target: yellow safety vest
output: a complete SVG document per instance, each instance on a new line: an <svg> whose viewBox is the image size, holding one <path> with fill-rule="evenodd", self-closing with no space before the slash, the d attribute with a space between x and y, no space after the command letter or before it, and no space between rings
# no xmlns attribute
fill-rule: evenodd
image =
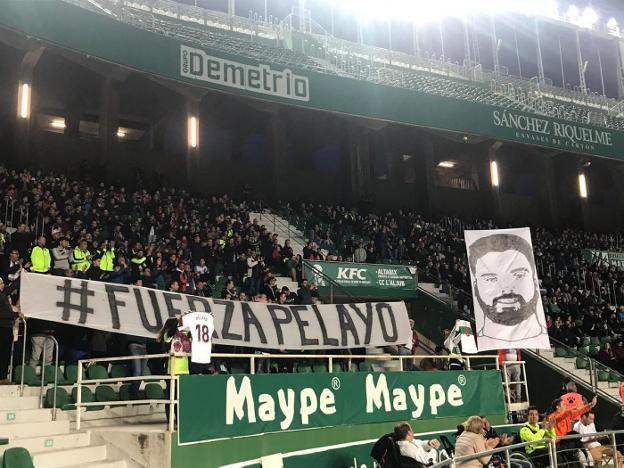
<svg viewBox="0 0 624 468"><path fill-rule="evenodd" d="M32 272L46 273L50 270L51 262L51 258L50 254L49 249L40 247L41 246L35 246L32 250L30 259L32 264L31 269Z"/></svg>
<svg viewBox="0 0 624 468"><path fill-rule="evenodd" d="M103 271L112 272L114 269L114 264L115 254L114 247L110 249L106 249L102 251L100 265L100 269Z"/></svg>
<svg viewBox="0 0 624 468"><path fill-rule="evenodd" d="M88 259L90 253L88 250L83 252L79 247L75 247L73 252L73 256L72 269L76 271L86 271L90 267L91 263Z"/></svg>

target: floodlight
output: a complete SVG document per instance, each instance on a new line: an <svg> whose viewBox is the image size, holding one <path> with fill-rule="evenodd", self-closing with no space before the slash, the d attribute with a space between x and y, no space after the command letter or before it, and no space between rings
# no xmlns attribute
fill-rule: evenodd
<svg viewBox="0 0 624 468"><path fill-rule="evenodd" d="M54 128L60 129L64 129L66 127L65 120L64 118L57 118L59 119L54 119L50 122L50 126Z"/></svg>
<svg viewBox="0 0 624 468"><path fill-rule="evenodd" d="M455 167L455 163L452 161L442 161L438 163L438 167L445 168L453 168Z"/></svg>
<svg viewBox="0 0 624 468"><path fill-rule="evenodd" d="M569 19L577 19L579 16L579 9L575 5L571 5L568 9L566 15Z"/></svg>
<svg viewBox="0 0 624 468"><path fill-rule="evenodd" d="M31 90L29 83L20 83L18 88L18 116L23 119L28 119L30 114Z"/></svg>
<svg viewBox="0 0 624 468"><path fill-rule="evenodd" d="M578 177L579 191L579 196L584 199L588 199L588 193L587 182L585 174L581 173Z"/></svg>
<svg viewBox="0 0 624 468"><path fill-rule="evenodd" d="M593 8L587 7L583 12L582 16L579 19L579 25L582 27L592 28L598 20L598 15Z"/></svg>
<svg viewBox="0 0 624 468"><path fill-rule="evenodd" d="M611 29L615 29L618 27L617 20L613 17L609 19L607 23L607 27Z"/></svg>
<svg viewBox="0 0 624 468"><path fill-rule="evenodd" d="M498 166L496 161L491 161L490 163L490 167L491 183L492 187L499 187L499 177Z"/></svg>
<svg viewBox="0 0 624 468"><path fill-rule="evenodd" d="M188 120L188 143L189 147L197 149L198 145L199 123L198 118L194 116L190 116Z"/></svg>
<svg viewBox="0 0 624 468"><path fill-rule="evenodd" d="M120 138L124 138L126 136L126 132L122 131L123 130L118 130L116 134L117 137Z"/></svg>

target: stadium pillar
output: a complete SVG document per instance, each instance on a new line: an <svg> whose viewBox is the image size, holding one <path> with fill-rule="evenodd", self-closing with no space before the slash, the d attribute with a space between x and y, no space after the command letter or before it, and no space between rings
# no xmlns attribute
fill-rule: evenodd
<svg viewBox="0 0 624 468"><path fill-rule="evenodd" d="M432 140L428 138L425 138L422 144L422 148L425 162L425 172L428 206L430 214L436 215L438 210L438 198L437 187L435 177L435 171L436 165L434 151L434 145Z"/></svg>
<svg viewBox="0 0 624 468"><path fill-rule="evenodd" d="M624 98L624 59L623 55L624 51L624 46L621 45L620 41L616 39L614 41L617 55L618 59L618 63L616 68L618 85L618 98L620 99Z"/></svg>
<svg viewBox="0 0 624 468"><path fill-rule="evenodd" d="M352 123L348 123L348 143L349 165L349 176L351 188L351 197L354 202L365 200L371 199L371 156L370 152L371 140L371 134L370 130L361 128Z"/></svg>
<svg viewBox="0 0 624 468"><path fill-rule="evenodd" d="M577 63L579 74L579 86L582 93L587 94L587 89L585 75L585 69L586 67L583 61L581 46L581 40L579 30L578 32L578 28L575 32L575 43L576 47Z"/></svg>
<svg viewBox="0 0 624 468"><path fill-rule="evenodd" d="M557 193L554 175L554 158L559 152L552 152L545 155L542 159L542 185L545 189L544 195L546 204L548 208L548 216L551 227L555 229L559 227L559 215Z"/></svg>
<svg viewBox="0 0 624 468"><path fill-rule="evenodd" d="M99 164L102 165L110 156L110 150L115 141L119 123L120 104L117 86L120 78L114 74L110 74L103 77L100 92L100 107L99 130L100 145Z"/></svg>
<svg viewBox="0 0 624 468"><path fill-rule="evenodd" d="M493 211L496 219L499 224L502 224L503 220L502 200L501 201L499 177L500 166L497 155L497 150L504 144L501 142L496 142L488 149L488 157L487 172L489 176L492 197ZM497 175L492 173L494 167ZM494 177L497 179L494 181Z"/></svg>
<svg viewBox="0 0 624 468"><path fill-rule="evenodd" d="M36 101L36 92L33 87L34 70L46 48L40 47L25 52L24 56L20 64L18 72L18 81L15 95L17 104L16 111L16 115L15 148L18 159L24 161L29 157L29 152L31 124L34 120L32 117Z"/></svg>
<svg viewBox="0 0 624 468"><path fill-rule="evenodd" d="M537 16L535 20L536 46L538 71L538 79L540 84L545 84L545 76L542 53L540 35L539 20Z"/></svg>
<svg viewBox="0 0 624 468"><path fill-rule="evenodd" d="M287 133L286 120L283 113L287 111L279 106L268 105L271 114L270 125L270 130L272 162L272 172L273 176L272 185L272 193L275 200L279 200L284 194L282 189L286 188L285 182L289 179L289 175L287 153Z"/></svg>

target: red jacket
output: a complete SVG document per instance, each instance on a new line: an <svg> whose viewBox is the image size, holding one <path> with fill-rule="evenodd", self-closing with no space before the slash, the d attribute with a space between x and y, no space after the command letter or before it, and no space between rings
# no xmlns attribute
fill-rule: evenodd
<svg viewBox="0 0 624 468"><path fill-rule="evenodd" d="M564 436L572 430L572 420L576 415L583 414L592 408L591 404L588 404L581 407L575 407L553 412L548 416L548 420L555 423L555 429L557 436Z"/></svg>
<svg viewBox="0 0 624 468"><path fill-rule="evenodd" d="M498 359L500 364L502 364L506 362L506 361L505 357L507 353L507 349L502 349L498 350ZM521 361L521 354L519 350L516 350L517 356L517 361Z"/></svg>

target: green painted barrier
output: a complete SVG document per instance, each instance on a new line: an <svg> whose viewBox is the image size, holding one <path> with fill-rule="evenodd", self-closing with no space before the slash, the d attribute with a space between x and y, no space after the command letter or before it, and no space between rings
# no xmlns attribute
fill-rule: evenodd
<svg viewBox="0 0 624 468"><path fill-rule="evenodd" d="M182 444L227 437L235 437L265 433L335 426L365 424L403 420L433 420L438 418L465 417L476 414L504 414L504 406L500 371L409 372L365 373L256 375L180 376L179 419L179 440Z"/></svg>

